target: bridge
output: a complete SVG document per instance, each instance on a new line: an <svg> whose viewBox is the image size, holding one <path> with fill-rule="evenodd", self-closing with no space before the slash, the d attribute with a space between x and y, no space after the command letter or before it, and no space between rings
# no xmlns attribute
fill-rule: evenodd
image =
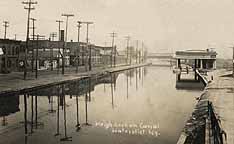
<svg viewBox="0 0 234 144"><path fill-rule="evenodd" d="M148 53L147 56L148 61L150 61L151 62L153 66L159 66L168 67L172 66L175 62L174 58L173 60L173 56L174 54L172 53Z"/></svg>
<svg viewBox="0 0 234 144"><path fill-rule="evenodd" d="M151 58L160 59L172 59L174 54L172 53L148 53L147 56L147 58Z"/></svg>

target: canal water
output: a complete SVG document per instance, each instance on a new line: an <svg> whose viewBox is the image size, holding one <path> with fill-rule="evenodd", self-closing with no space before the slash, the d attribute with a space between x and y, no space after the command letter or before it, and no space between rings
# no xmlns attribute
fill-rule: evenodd
<svg viewBox="0 0 234 144"><path fill-rule="evenodd" d="M0 135L0 143L5 144L42 144L46 143L50 144L63 143L98 144L141 144L145 143L150 144L172 144L176 143L185 124L193 109L196 102L195 98L201 94L201 91L187 90L178 90L175 88L176 84L176 77L170 68L156 67L144 67L117 73L107 74L96 77L86 78L81 80L31 91L8 94L0 97L0 114L1 118Z"/></svg>

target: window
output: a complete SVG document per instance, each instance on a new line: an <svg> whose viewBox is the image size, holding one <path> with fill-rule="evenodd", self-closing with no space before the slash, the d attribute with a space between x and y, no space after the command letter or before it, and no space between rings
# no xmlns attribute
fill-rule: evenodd
<svg viewBox="0 0 234 144"><path fill-rule="evenodd" d="M17 45L16 50L16 54L19 54L19 47Z"/></svg>
<svg viewBox="0 0 234 144"><path fill-rule="evenodd" d="M6 54L6 47L4 46L2 47L3 53L4 54Z"/></svg>

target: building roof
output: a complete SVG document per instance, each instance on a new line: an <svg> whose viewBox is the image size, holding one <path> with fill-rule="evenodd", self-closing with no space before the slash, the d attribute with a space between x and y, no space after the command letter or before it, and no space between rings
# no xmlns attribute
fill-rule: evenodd
<svg viewBox="0 0 234 144"><path fill-rule="evenodd" d="M176 51L175 56L176 59L216 59L216 55L217 55L216 51L215 51L212 49L208 49L204 50L190 50L180 51Z"/></svg>

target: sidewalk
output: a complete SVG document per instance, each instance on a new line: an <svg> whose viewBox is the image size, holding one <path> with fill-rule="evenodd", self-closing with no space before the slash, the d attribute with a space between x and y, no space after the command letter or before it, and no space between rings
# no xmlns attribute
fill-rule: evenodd
<svg viewBox="0 0 234 144"><path fill-rule="evenodd" d="M47 86L57 84L63 82L74 80L89 76L89 75L104 74L102 73L112 72L130 69L137 67L141 67L146 65L148 64L139 64L135 65L130 65L132 66L126 65L117 65L116 67L110 68L99 67L95 67L90 71L86 72L84 68L85 67L79 67L79 69L78 73L75 73L75 67L65 68L65 73L63 76L61 73L61 68L60 70L60 74L57 74L57 68L53 71L48 70L44 71L39 71L38 74L38 79L35 79L35 74L31 72L28 72L27 79L23 81L23 72L15 72L8 74L0 74L0 94L3 94L9 92L22 91L22 90L35 88L43 86Z"/></svg>
<svg viewBox="0 0 234 144"><path fill-rule="evenodd" d="M224 70L220 70L214 73L214 80L210 83L206 89L205 94L204 96L208 98L213 104L215 111L220 118L222 127L223 129L227 134L227 143L229 144L233 144L234 142L234 81L233 77L229 76L233 73L232 72Z"/></svg>

